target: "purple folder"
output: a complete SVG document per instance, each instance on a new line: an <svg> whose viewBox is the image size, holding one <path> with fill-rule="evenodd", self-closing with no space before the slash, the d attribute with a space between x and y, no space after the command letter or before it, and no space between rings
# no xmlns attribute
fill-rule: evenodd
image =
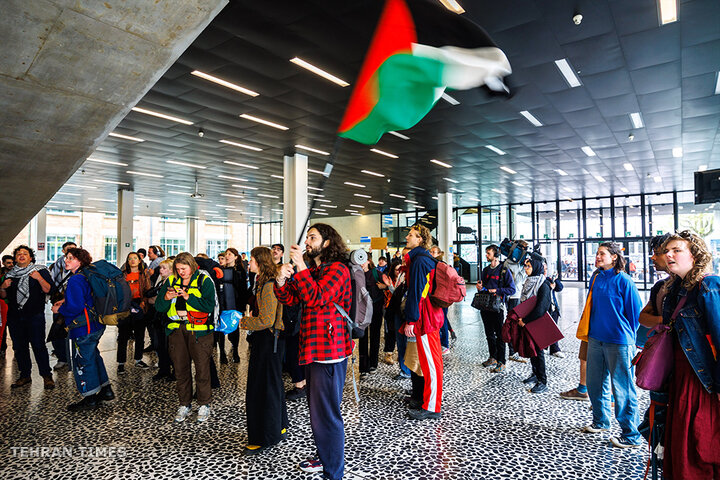
<svg viewBox="0 0 720 480"><path fill-rule="evenodd" d="M565 338L547 311L543 316L529 323L526 323L525 328L530 336L537 345L539 349L544 349L556 342Z"/></svg>

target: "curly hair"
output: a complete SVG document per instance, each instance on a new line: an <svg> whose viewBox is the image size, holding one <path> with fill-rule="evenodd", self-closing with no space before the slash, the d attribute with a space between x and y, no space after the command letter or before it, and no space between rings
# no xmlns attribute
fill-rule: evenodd
<svg viewBox="0 0 720 480"><path fill-rule="evenodd" d="M92 263L92 257L88 251L82 248L75 247L67 250L66 254L65 252L66 257L69 253L71 255L80 262L80 268L84 268Z"/></svg>
<svg viewBox="0 0 720 480"><path fill-rule="evenodd" d="M682 285L686 290L690 290L700 283L706 273L710 271L712 267L712 255L703 239L698 235L688 230L684 230L670 235L663 243L659 250L664 254L667 253L667 248L670 242L675 241L683 241L687 243L694 262L692 269L688 272L682 280ZM672 275L667 286L669 286L679 277Z"/></svg>
<svg viewBox="0 0 720 480"><path fill-rule="evenodd" d="M432 247L432 237L429 229L423 225L419 224L416 224L411 227L411 230L417 231L421 238L422 242L420 246L427 250Z"/></svg>
<svg viewBox="0 0 720 480"><path fill-rule="evenodd" d="M250 253L251 258L254 258L258 268L258 280L256 284L258 287L258 291L260 291L265 283L273 280L277 275L278 269L278 265L273 261L272 252L269 248L263 246L259 246L252 249Z"/></svg>
<svg viewBox="0 0 720 480"><path fill-rule="evenodd" d="M346 262L349 254L347 246L337 231L330 225L321 223L317 223L310 226L311 227L307 230L314 229L320 234L323 243L328 240L328 246L322 248L320 255L320 261L323 263L338 262Z"/></svg>
<svg viewBox="0 0 720 480"><path fill-rule="evenodd" d="M613 268L616 274L623 271L625 266L625 259L623 255L623 248L621 244L616 242L602 242L597 248L606 248L611 255L616 255L616 259L613 264Z"/></svg>
<svg viewBox="0 0 720 480"><path fill-rule="evenodd" d="M20 245L14 249L12 255L15 260L18 252L18 251L22 250L26 250L31 258L31 263L35 263L36 261L35 252L33 249L26 245Z"/></svg>

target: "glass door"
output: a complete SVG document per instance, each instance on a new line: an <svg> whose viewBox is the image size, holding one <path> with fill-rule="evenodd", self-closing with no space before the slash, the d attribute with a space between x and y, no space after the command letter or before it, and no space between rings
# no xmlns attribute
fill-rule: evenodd
<svg viewBox="0 0 720 480"><path fill-rule="evenodd" d="M562 280L573 281L580 281L579 272L579 247L578 242L560 242L560 270L559 275Z"/></svg>

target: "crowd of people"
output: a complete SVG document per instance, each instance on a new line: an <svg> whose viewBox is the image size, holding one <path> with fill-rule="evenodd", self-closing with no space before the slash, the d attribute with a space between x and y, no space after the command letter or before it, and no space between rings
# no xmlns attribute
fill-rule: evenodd
<svg viewBox="0 0 720 480"><path fill-rule="evenodd" d="M357 342L361 380L377 370L379 360L398 367L396 380L411 379L412 390L406 400L409 417L416 420L441 419L443 400L443 355L449 353L454 334L446 309L434 304L428 293L438 263L446 254L432 243L430 231L421 224L410 228L405 248L392 256L381 256L376 263L363 256L364 287L372 303L372 320L358 342L342 313L352 311L356 293L351 278L347 245L331 225L319 223L310 226L303 246L291 245L288 262L283 264L284 245L256 246L247 255L229 247L217 260L184 252L169 258L157 244L128 254L121 269L131 295L129 311L117 326L117 379L126 372L128 343L133 340L133 369L149 370L144 354L155 350L158 370L153 380L175 382L179 405L174 421L187 421L195 398L198 423L210 419L213 389L220 385L213 351L218 347L220 364L239 363L240 330L244 330L249 352L246 398L247 430L246 455L257 455L287 438L288 418L286 402L306 397L317 456L301 463L299 468L334 480L343 477L345 436L341 405L348 366ZM609 429L613 411L622 433L610 439L615 448L636 448L643 445L632 361L651 328L663 324L672 326L674 372L667 386L664 473L666 479L720 478L720 369L716 346L720 346L720 278L709 274L713 260L703 239L691 232L655 236L649 243L655 268L669 275L652 288L649 302L643 307L636 285L627 273L621 245L605 241L597 248L584 319L577 333L581 341L579 386L559 395L568 400L590 401L593 419L582 431L596 433ZM81 400L66 407L73 412L95 409L116 398L98 345L107 328L97 307L87 271L93 260L87 251L70 241L62 247L63 255L49 268L36 263L33 249L22 244L2 260L0 291L3 325L8 327L19 375L10 387L20 389L32 382L30 348L46 390L55 387L46 340L45 304L50 295L53 315L52 344L57 361L53 369L71 368ZM564 289L560 278L547 276L547 263L537 253L516 264L502 260L496 244L485 251L487 263L476 289L497 298L500 308L480 311L488 346L487 359L479 364L496 375L506 372L508 359L527 361L504 342L502 329L508 312L534 296L535 307L516 322L521 329L548 314L557 323L561 314L556 294ZM533 374L523 381L535 395L549 390L545 352L540 347L530 359ZM223 333L216 331L220 316L229 311L243 313L237 329L227 335L231 345L228 357ZM565 356L556 342L548 347L550 355ZM285 392L283 372L289 373L293 388Z"/></svg>

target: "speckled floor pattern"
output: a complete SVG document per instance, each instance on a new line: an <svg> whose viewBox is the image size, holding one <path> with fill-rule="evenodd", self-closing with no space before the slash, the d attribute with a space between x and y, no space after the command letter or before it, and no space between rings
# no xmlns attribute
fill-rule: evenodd
<svg viewBox="0 0 720 480"><path fill-rule="evenodd" d="M620 432L616 421L610 433L586 434L578 430L592 420L588 402L563 401L557 394L578 384L578 342L573 335L585 294L581 288L567 287L560 298L564 315L561 324L567 338L560 343L567 358L547 357L549 392L542 394L528 394L521 380L530 375L530 365L511 362L505 374L492 374L479 364L488 357L479 313L470 307L471 290L465 303L450 308L451 322L459 338L445 357L443 418L418 422L407 418L402 399L411 382L393 381L398 367L381 364L378 370L360 383L361 403L356 405L348 379L342 408L346 429L346 479L426 479L519 480L642 479L647 456L646 449L631 451L611 447L609 437ZM220 366L221 388L213 391L212 418L200 425L191 417L181 425L172 421L178 405L173 384L152 382L153 369L144 371L128 366L128 373L117 379L115 357L115 328L107 328L100 347L118 399L91 413L71 414L64 409L67 404L79 400L70 371L55 374L57 388L46 392L34 366L32 385L13 392L9 387L18 373L10 348L0 364L0 479L101 479L124 478L225 479L318 479L322 475L300 472L297 463L315 454L305 399L288 403L290 426L287 440L255 457L242 456L246 440L244 397L248 354L241 354L241 363ZM641 414L648 405L647 393L639 391ZM145 354L145 361L155 363L155 354Z"/></svg>

